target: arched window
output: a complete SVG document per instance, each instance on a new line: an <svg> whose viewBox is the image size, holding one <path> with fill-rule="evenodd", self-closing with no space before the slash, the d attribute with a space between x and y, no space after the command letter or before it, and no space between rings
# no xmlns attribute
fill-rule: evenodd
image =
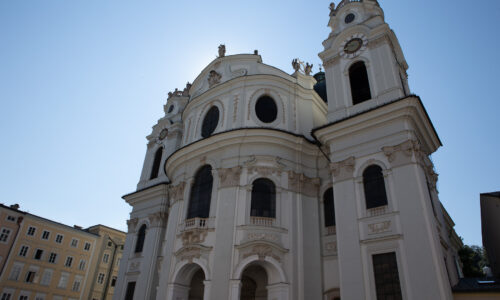
<svg viewBox="0 0 500 300"><path fill-rule="evenodd" d="M353 105L355 105L365 101L371 99L371 96L367 70L364 62L360 61L352 65L349 69L349 75Z"/></svg>
<svg viewBox="0 0 500 300"><path fill-rule="evenodd" d="M196 173L191 191L189 205L188 210L187 219L197 218L208 218L209 214L211 198L213 180L212 173L212 169L210 165L205 165Z"/></svg>
<svg viewBox="0 0 500 300"><path fill-rule="evenodd" d="M137 238L135 250L135 253L139 253L142 252L144 244L146 232L147 227L144 223L140 228L138 234L137 233Z"/></svg>
<svg viewBox="0 0 500 300"><path fill-rule="evenodd" d="M325 227L335 226L336 225L335 214L334 203L333 188L328 188L325 192L323 196L324 208L324 213Z"/></svg>
<svg viewBox="0 0 500 300"><path fill-rule="evenodd" d="M159 174L160 166L161 161L162 157L163 148L161 147L156 151L155 155L151 173L150 178L150 180L153 179L157 178Z"/></svg>
<svg viewBox="0 0 500 300"><path fill-rule="evenodd" d="M253 182L252 192L251 197L251 211L250 215L256 217L260 217L275 218L276 212L276 196L275 187L274 183L270 180L265 178L259 178Z"/></svg>
<svg viewBox="0 0 500 300"><path fill-rule="evenodd" d="M363 182L365 195L366 207L367 209L374 208L387 205L387 199L383 173L382 175L382 170L379 166L375 165L371 165L364 170L363 175Z"/></svg>
<svg viewBox="0 0 500 300"><path fill-rule="evenodd" d="M202 124L202 128L201 135L204 139L205 138L209 137L213 133L217 126L219 121L219 110L216 106L212 106L206 114Z"/></svg>

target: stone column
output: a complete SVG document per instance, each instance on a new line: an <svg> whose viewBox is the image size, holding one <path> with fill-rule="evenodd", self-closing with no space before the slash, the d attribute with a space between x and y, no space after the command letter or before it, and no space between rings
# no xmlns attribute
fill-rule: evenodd
<svg viewBox="0 0 500 300"><path fill-rule="evenodd" d="M231 279L230 282L230 299L233 300L238 300L240 299L241 285L241 280L235 279Z"/></svg>

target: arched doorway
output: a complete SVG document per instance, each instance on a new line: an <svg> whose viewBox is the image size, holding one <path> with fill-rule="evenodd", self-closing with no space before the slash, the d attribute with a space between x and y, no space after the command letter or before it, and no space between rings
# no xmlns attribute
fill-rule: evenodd
<svg viewBox="0 0 500 300"><path fill-rule="evenodd" d="M241 285L240 300L268 300L267 293L268 278L266 270L262 267L258 265L249 265L243 272L241 280Z"/></svg>
<svg viewBox="0 0 500 300"><path fill-rule="evenodd" d="M184 263L174 275L174 282L169 285L167 292L167 299L184 300L203 300L209 295L210 281L208 281L203 268L196 263Z"/></svg>
<svg viewBox="0 0 500 300"><path fill-rule="evenodd" d="M203 300L204 294L204 284L205 276L203 271L200 267L193 276L191 280L189 291L189 295L188 300Z"/></svg>

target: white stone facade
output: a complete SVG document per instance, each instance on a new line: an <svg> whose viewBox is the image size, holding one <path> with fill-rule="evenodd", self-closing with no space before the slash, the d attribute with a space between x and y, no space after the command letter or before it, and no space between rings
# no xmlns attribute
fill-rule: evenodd
<svg viewBox="0 0 500 300"><path fill-rule="evenodd" d="M153 127L137 191L123 197L133 208L114 299L136 299L217 299L376 299L380 288L376 280L373 257L384 252L395 256L401 299L452 299L451 285L457 282L459 270L456 258L457 240L452 221L440 204L435 187L437 176L429 157L441 144L419 98L410 94L406 78L407 65L396 37L385 22L381 8L375 0L344 1L330 12L331 35L324 42L325 49L320 55L325 67L328 104L314 90L316 79L297 70L291 75L263 63L259 54L225 56L225 47L219 48L219 54L185 90L171 93L165 108L165 116ZM206 217L187 218L196 186L194 178L202 166L209 166L212 174L209 210ZM374 165L382 170L387 203L375 208L367 208L364 171ZM254 181L265 177L275 188L271 216L256 216L252 207ZM370 98L355 104L353 64L363 61L366 70ZM324 195L328 188L334 188L335 226L325 227ZM263 121L256 106L262 96L273 98L275 111L272 120ZM212 107L217 107L218 117L208 137L202 137L205 118ZM144 247L137 251L142 225L146 225Z"/></svg>

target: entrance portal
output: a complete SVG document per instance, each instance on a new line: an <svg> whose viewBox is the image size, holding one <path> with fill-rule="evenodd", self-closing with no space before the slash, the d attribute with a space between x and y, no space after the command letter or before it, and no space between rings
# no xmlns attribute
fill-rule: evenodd
<svg viewBox="0 0 500 300"><path fill-rule="evenodd" d="M204 294L204 285L203 281L205 280L205 276L203 271L200 267L193 276L191 280L189 292L189 300L203 300Z"/></svg>
<svg viewBox="0 0 500 300"><path fill-rule="evenodd" d="M267 273L264 268L258 265L250 265L242 272L240 299L243 300L267 300L267 292L268 278Z"/></svg>

